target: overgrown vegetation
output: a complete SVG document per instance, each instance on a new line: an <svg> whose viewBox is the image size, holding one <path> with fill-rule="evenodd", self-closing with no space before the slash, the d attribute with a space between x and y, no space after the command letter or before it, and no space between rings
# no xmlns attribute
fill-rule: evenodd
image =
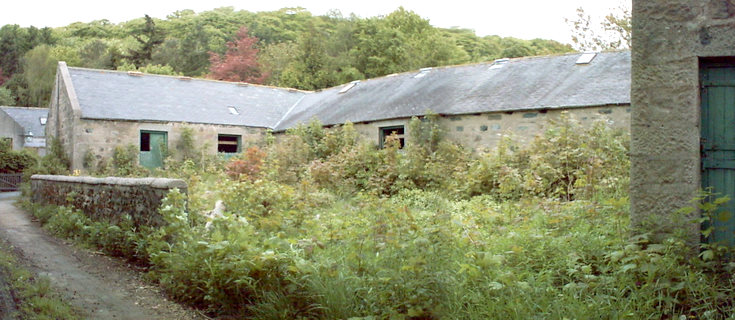
<svg viewBox="0 0 735 320"><path fill-rule="evenodd" d="M23 172L26 168L30 168L36 164L37 160L33 153L27 150L17 151L12 150L11 140L7 139L0 139L0 173L14 173Z"/></svg>
<svg viewBox="0 0 735 320"><path fill-rule="evenodd" d="M351 123L325 131L317 122L294 129L274 141L270 137L222 166L204 165L188 160L168 167L167 175L188 180L189 198L172 191L159 211L167 224L161 229L140 228L124 223L112 225L104 221L92 221L71 208L36 209L36 214L49 230L86 241L109 253L127 257L148 267L148 276L175 298L218 316L250 317L260 319L309 318L332 319L412 319L567 318L724 318L734 312L732 270L735 265L719 258L732 254L726 248L704 245L699 255L687 244L685 232L673 233L669 239L654 243L648 233L632 233L629 227L627 136L597 124L585 129L565 116L542 136L524 145L506 138L493 153L478 155L444 139L435 116L412 120L405 150L392 137L383 150L359 140ZM226 207L222 215L206 215L219 199ZM699 205L706 218L721 199ZM682 221L689 219L691 211L681 211Z"/></svg>
<svg viewBox="0 0 735 320"><path fill-rule="evenodd" d="M16 310L2 310L4 317L11 317L14 319L81 319L81 313L73 308L69 302L63 300L60 294L56 292L52 289L48 278L35 275L20 266L11 249L4 243L0 243L0 273L5 283L8 287L4 288L11 296L5 298L10 298L17 308Z"/></svg>

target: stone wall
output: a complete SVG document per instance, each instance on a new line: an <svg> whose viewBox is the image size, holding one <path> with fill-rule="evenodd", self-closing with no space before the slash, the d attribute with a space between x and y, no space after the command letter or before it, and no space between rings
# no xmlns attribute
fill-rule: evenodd
<svg viewBox="0 0 735 320"><path fill-rule="evenodd" d="M9 116L4 111L0 110L0 138L12 138L12 144L11 148L14 150L18 150L22 149L23 145L23 131L22 127Z"/></svg>
<svg viewBox="0 0 735 320"><path fill-rule="evenodd" d="M266 129L240 126L206 124L173 122L154 122L82 119L76 120L74 133L75 151L72 160L72 169L83 169L84 156L89 152L95 156L97 160L104 158L110 159L116 146L125 146L129 145L140 146L140 130L162 131L167 133L168 147L175 155L180 141L181 135L185 128L192 129L193 136L198 148L209 154L217 154L218 134L235 135L241 135L242 145L246 147L249 143L259 141Z"/></svg>
<svg viewBox="0 0 735 320"><path fill-rule="evenodd" d="M559 109L547 110L543 111L535 110L508 112L499 112L452 116L444 116L440 118L440 122L446 133L447 138L461 144L470 149L480 152L491 150L495 148L504 135L509 135L521 143L530 141L537 135L541 134L551 126L551 121L559 118L563 110L583 126L588 126L597 121L604 121L612 128L617 128L627 131L629 130L631 109L629 105L616 105L611 106ZM404 125L406 131L407 143L410 143L408 129L408 123L411 119L396 119L366 123L355 123L354 127L361 137L370 141L379 142L379 128L389 126Z"/></svg>
<svg viewBox="0 0 735 320"><path fill-rule="evenodd" d="M102 178L71 176L32 175L31 180L32 195L31 199L33 203L73 206L81 210L92 219L114 222L118 222L122 214L129 214L136 226L142 225L157 226L163 223L158 211L162 200L171 189L177 188L183 193L187 193L187 185L183 180L159 178L118 178L114 177Z"/></svg>
<svg viewBox="0 0 735 320"><path fill-rule="evenodd" d="M631 136L631 218L634 226L643 226L645 221L657 221L658 234L664 234L673 226L668 217L679 208L690 205L690 201L700 188L700 120L699 63L701 57L714 57L735 56L735 4L730 0L633 0L633 16L632 83L631 97L632 105ZM688 225L692 241L698 241L699 224Z"/></svg>
<svg viewBox="0 0 735 320"><path fill-rule="evenodd" d="M46 127L46 131L45 136L49 138L47 144L54 138L58 139L63 149L71 160L75 157L74 124L79 120L81 113L76 95L72 88L67 87L67 84L71 84L71 78L64 62L59 62L57 69L55 84L52 93Z"/></svg>

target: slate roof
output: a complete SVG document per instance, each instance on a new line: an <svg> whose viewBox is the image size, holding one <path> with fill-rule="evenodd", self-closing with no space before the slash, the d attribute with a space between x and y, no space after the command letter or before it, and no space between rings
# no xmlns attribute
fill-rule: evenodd
<svg viewBox="0 0 735 320"><path fill-rule="evenodd" d="M82 113L82 118L93 119L181 122L250 126L272 128L292 106L298 102L306 93L301 91L253 85L190 78L142 74L132 75L126 72L68 67L69 71ZM240 114L232 114L227 107L234 106Z"/></svg>
<svg viewBox="0 0 735 320"><path fill-rule="evenodd" d="M197 79L183 80L179 77L151 75L131 75L125 72L76 68L68 68L84 118L96 119L164 121L240 125L270 128L281 131L317 117L325 125L339 124L348 121L356 123L409 117L424 114L427 110L446 115L455 115L491 112L630 104L630 51L598 53L589 64L576 64L582 53L512 59L502 64L486 63L436 68L423 72L409 72L361 81L345 93L340 93L348 84L315 92ZM228 109L229 105L236 107L240 113L234 116Z"/></svg>
<svg viewBox="0 0 735 320"><path fill-rule="evenodd" d="M491 68L491 63L436 68L429 70L420 77L416 77L421 71L404 73L362 81L345 93L339 93L345 86L335 87L308 95L288 113L274 130L278 131L317 118L325 125L344 123L349 120L354 123L359 122L409 117L424 114L427 109L440 114L453 115L516 110L567 108L625 104L630 104L630 51L600 53L588 64L575 64L581 53L551 56L511 59L498 68Z"/></svg>
<svg viewBox="0 0 735 320"><path fill-rule="evenodd" d="M45 125L41 125L40 118L48 118L48 108L34 108L1 106L0 109L10 116L10 117L24 129L24 134L26 134L30 131L34 136L39 137L45 136Z"/></svg>

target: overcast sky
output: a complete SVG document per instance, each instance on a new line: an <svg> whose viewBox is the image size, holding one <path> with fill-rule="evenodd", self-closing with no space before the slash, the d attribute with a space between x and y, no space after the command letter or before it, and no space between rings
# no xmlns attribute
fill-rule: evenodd
<svg viewBox="0 0 735 320"><path fill-rule="evenodd" d="M473 29L480 36L490 35L511 36L523 39L543 38L555 40L566 43L570 43L569 28L564 19L574 17L576 8L581 7L594 16L602 16L613 8L622 5L630 6L630 0L410 0L265 0L255 1L239 0L134 0L116 1L94 0L6 0L0 11L0 25L11 24L18 24L25 27L32 25L39 27L55 27L64 26L77 21L86 22L94 20L107 19L116 23L140 17L146 14L158 18L164 18L169 14L177 10L192 9L199 12L225 6L231 6L238 10L242 9L250 11L271 11L286 7L302 7L316 15L321 15L332 9L339 9L345 16L354 13L361 17L370 17L388 14L401 6L418 14L427 19L436 27L459 27Z"/></svg>

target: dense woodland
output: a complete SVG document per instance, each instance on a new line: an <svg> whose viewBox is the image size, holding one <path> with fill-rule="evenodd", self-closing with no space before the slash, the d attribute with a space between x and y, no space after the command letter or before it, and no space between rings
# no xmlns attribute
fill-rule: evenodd
<svg viewBox="0 0 735 320"><path fill-rule="evenodd" d="M86 23L77 22L61 28L24 28L17 25L4 25L0 30L0 105L46 107L51 92L57 61L65 61L70 66L213 78L222 80L239 81L310 90L329 87L359 79L371 78L421 68L487 61L499 58L554 54L574 51L571 45L543 39L525 40L495 36L478 37L473 30L457 28L447 29L433 27L429 21L409 10L400 8L385 16L364 18L353 15L345 16L335 11L319 17L302 8L289 8L268 12L235 11L231 6L198 13L191 10L176 11L163 20L146 16L117 24L103 19Z"/></svg>

